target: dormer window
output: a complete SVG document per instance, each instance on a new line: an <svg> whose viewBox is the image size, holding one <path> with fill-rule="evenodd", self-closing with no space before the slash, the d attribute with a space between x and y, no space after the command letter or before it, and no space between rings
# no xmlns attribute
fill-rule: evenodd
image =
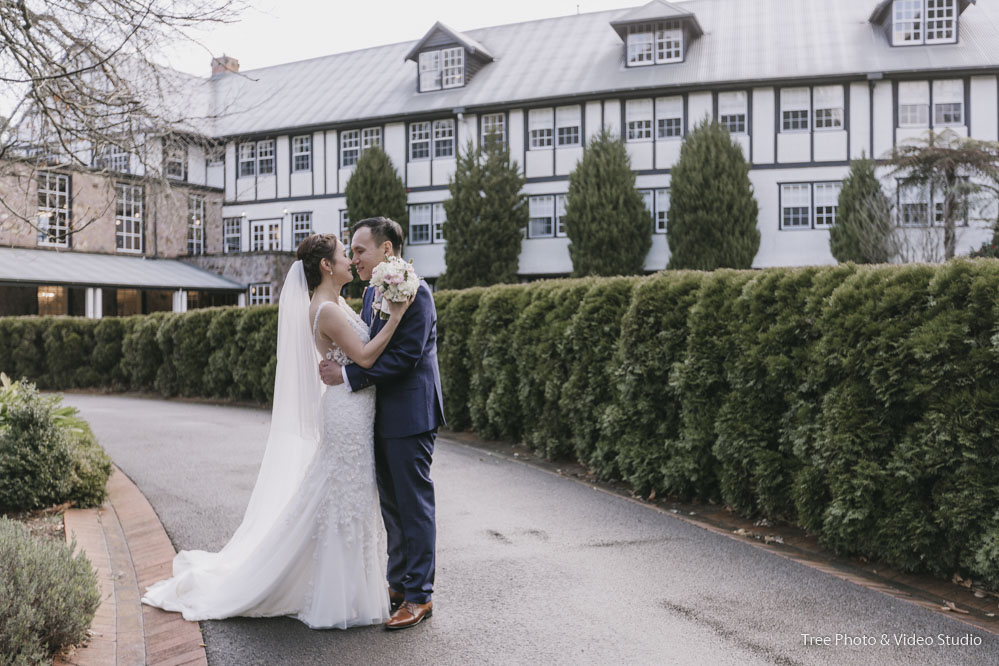
<svg viewBox="0 0 999 666"><path fill-rule="evenodd" d="M423 92L464 86L464 50L460 47L421 52L419 56L420 78L420 91Z"/></svg>
<svg viewBox="0 0 999 666"><path fill-rule="evenodd" d="M630 26L627 38L628 60L628 66L637 66L678 62L682 62L684 53L683 40L683 30L678 20L657 24L641 24Z"/></svg>
<svg viewBox="0 0 999 666"><path fill-rule="evenodd" d="M437 22L409 52L405 59L417 62L418 70L418 92L427 92L462 87L468 84L474 74L493 59L492 55L478 42L465 35Z"/></svg>
<svg viewBox="0 0 999 666"><path fill-rule="evenodd" d="M904 46L954 43L958 42L959 24L959 15L977 0L883 0L876 7L871 17L871 22L882 26L888 38L893 46Z"/></svg>

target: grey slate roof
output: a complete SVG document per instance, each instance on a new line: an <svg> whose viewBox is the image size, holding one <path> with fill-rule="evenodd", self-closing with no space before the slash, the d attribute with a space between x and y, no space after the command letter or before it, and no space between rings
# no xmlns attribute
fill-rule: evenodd
<svg viewBox="0 0 999 666"><path fill-rule="evenodd" d="M61 284L88 286L206 290L244 290L244 285L177 260L143 258L75 252L14 248L0 248L0 283Z"/></svg>
<svg viewBox="0 0 999 666"><path fill-rule="evenodd" d="M404 60L417 42L393 44L212 78L214 98L230 112L215 123L215 134L225 136L324 126L423 113L448 112L456 108L506 107L554 98L655 89L857 75L872 72L914 72L957 69L999 69L999 1L979 2L962 13L958 44L891 48L882 29L868 21L877 0L691 0L679 6L695 15L706 34L691 41L685 62L626 69L623 43L610 24L634 11L630 9L591 13L464 31L466 36L484 45L497 60L484 66L466 87L418 93L416 63Z"/></svg>

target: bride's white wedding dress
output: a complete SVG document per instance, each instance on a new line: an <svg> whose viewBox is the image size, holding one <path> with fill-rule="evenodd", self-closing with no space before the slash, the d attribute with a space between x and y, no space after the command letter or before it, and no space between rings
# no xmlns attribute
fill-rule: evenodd
<svg viewBox="0 0 999 666"><path fill-rule="evenodd" d="M327 388L320 399L318 443L296 487L288 489L286 505L265 519L254 513L254 496L241 527L221 552L181 551L174 560L172 578L156 583L147 590L142 602L181 614L188 620L220 619L235 616L293 616L313 628L337 628L384 623L391 615L386 579L386 538L380 512L373 457L375 390L351 392L341 385ZM363 342L369 341L368 325L342 300L322 302L312 323L313 342L322 355L344 366L352 361L316 328L322 307L340 307ZM281 464L269 460L271 443L262 467Z"/></svg>

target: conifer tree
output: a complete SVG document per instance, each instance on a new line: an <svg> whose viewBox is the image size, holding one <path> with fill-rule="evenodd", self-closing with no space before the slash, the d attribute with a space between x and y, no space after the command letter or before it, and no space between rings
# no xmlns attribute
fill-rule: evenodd
<svg viewBox="0 0 999 666"><path fill-rule="evenodd" d="M446 217L443 227L446 271L437 284L442 288L461 288L516 282L523 229L528 223L526 201L520 191L525 181L516 162L511 162L508 147L496 137L486 137L485 146L474 147L470 141L457 158L456 171L449 185L450 198L444 202Z"/></svg>
<svg viewBox="0 0 999 666"><path fill-rule="evenodd" d="M853 262L863 264L886 263L892 260L896 252L895 230L892 220L891 206L875 173L875 164L873 160L864 157L851 162L850 172L844 181L839 197L835 224L830 230L830 250L838 262Z"/></svg>
<svg viewBox="0 0 999 666"><path fill-rule="evenodd" d="M704 119L684 140L679 160L672 170L667 238L671 254L669 269L713 270L719 268L750 268L760 246L760 233L757 227L758 208L749 178L749 167L739 145L734 142L726 129L716 121Z"/></svg>
<svg viewBox="0 0 999 666"><path fill-rule="evenodd" d="M605 276L638 274L643 273L646 257L651 247L652 218L635 186L635 175L631 169L630 160L623 143L603 130L590 140L580 161L569 177L569 187L564 223L567 236L570 240L569 251L573 266L573 276Z"/></svg>

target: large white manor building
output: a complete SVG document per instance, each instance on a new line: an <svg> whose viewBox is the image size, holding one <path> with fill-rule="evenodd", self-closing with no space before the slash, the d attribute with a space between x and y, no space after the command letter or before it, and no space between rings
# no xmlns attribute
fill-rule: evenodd
<svg viewBox="0 0 999 666"><path fill-rule="evenodd" d="M218 59L204 98L224 113L214 121L213 136L225 150L209 151L194 143L187 147L184 181L220 193L221 208L208 212L204 233L219 236L187 248L198 264L250 287L246 303L268 301L279 283L276 275L253 276L238 258L293 250L305 233L344 231L348 226L344 189L360 154L371 145L384 147L409 191L410 232L405 253L431 282L446 269L441 224L456 152L493 130L501 133L525 176L531 221L522 244L519 272L524 279L568 274L572 268L562 222L569 175L591 137L603 127L624 139L636 177L654 219L653 245L645 264L650 272L667 266L670 177L685 135L704 117L718 118L744 150L758 203L761 243L754 267L834 263L827 229L835 223L838 192L853 158L886 155L898 144L944 128L982 140L999 141L999 1L988 0L700 0L672 3L655 0L634 9L590 13L460 32L436 22L419 41L382 46L243 72L233 58ZM897 197L907 223L934 223L939 208L931 193L899 192L886 178L885 189ZM992 233L982 221L958 229L958 254L974 249Z"/></svg>

